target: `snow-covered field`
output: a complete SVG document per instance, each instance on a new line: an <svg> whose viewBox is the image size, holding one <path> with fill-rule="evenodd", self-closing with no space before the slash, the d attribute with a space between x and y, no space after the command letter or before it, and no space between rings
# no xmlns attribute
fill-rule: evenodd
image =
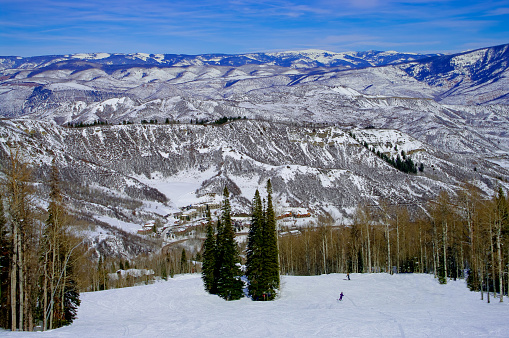
<svg viewBox="0 0 509 338"><path fill-rule="evenodd" d="M344 280L345 274L336 274L308 277L283 276L281 296L274 302L254 302L245 298L238 301L227 302L204 291L200 274L178 276L150 285L82 294L82 303L78 313L79 318L70 326L43 333L18 333L0 330L0 336L17 337L27 336L50 337L110 337L127 336L150 337L158 336L193 337L239 336L244 337L281 337L338 336L343 337L372 336L423 337L493 336L509 337L509 299L501 303L493 297L491 305L481 301L478 293L469 292L464 281L451 281L446 285L440 285L429 275L409 274L391 275L381 274L353 274L350 281ZM341 290L345 296L341 303L337 299Z"/></svg>

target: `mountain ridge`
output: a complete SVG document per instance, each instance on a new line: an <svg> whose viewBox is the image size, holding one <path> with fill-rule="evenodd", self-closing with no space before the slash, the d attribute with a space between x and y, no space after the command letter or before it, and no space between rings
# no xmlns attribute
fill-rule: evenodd
<svg viewBox="0 0 509 338"><path fill-rule="evenodd" d="M92 64L107 66L159 66L163 67L201 65L232 66L240 66L250 64L267 64L295 68L309 68L342 66L346 68L356 68L360 66L376 66L440 55L435 54L404 53L379 51L351 52L338 53L318 50L304 50L302 51L266 52L237 54L200 54L196 55L176 54L158 54L136 53L129 54L115 53L83 53L64 55L56 55L25 57L13 56L0 56L0 65L19 68L35 67L39 68L48 67L56 63L75 61L85 61Z"/></svg>
<svg viewBox="0 0 509 338"><path fill-rule="evenodd" d="M46 176L53 157L57 160L63 181L73 182L73 186L92 186L131 199L150 200L162 206L167 203L175 203L153 184L147 185L150 181L181 175L185 172L207 173L196 192L197 198L213 193L220 195L223 184L228 185L233 195L232 200L237 212L248 212L249 202L256 187L272 176L274 189L285 205L311 207L318 212L324 212L322 204L325 200L343 218L351 217L349 211L361 200L371 200L375 204L381 197L390 200L423 203L443 187L451 191L464 180L481 179L483 186L496 187L496 177L507 173L479 157L446 154L399 131L370 129L351 129L347 131L337 127L302 127L286 124L260 121L240 120L220 126L203 126L190 124L101 126L85 128L65 128L42 122L18 120L1 122L2 153L7 156L9 148L24 146L24 156L38 163L37 174L41 180ZM402 150L411 155L416 163L425 163L425 172L415 176L402 173L387 164L361 145L365 142L374 149L395 157ZM122 212L124 217L131 218L127 210ZM378 173L376 178L370 176L374 170Z"/></svg>

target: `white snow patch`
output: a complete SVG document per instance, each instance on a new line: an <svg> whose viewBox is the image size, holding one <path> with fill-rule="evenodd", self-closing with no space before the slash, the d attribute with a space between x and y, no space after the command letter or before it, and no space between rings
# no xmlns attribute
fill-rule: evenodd
<svg viewBox="0 0 509 338"><path fill-rule="evenodd" d="M332 91L336 92L344 96L353 97L363 96L360 93L353 89L348 87L335 87L331 89L333 90Z"/></svg>
<svg viewBox="0 0 509 338"><path fill-rule="evenodd" d="M110 54L106 53L80 53L72 55L72 58L83 59L102 59L110 57Z"/></svg>
<svg viewBox="0 0 509 338"><path fill-rule="evenodd" d="M108 223L110 225L118 228L124 231L131 233L137 233L138 230L142 228L142 225L140 224L131 223L122 221L115 218L112 218L108 216L102 215L101 216L97 216L96 219L102 222Z"/></svg>
<svg viewBox="0 0 509 338"><path fill-rule="evenodd" d="M488 158L487 160L500 166L504 168L509 170L509 158Z"/></svg>
<svg viewBox="0 0 509 338"><path fill-rule="evenodd" d="M179 173L178 175L170 177L163 177L158 172L152 173L152 178L150 179L144 176L133 176L134 178L147 185L158 190L166 196L170 200L173 207L178 208L206 201L207 197L200 197L196 196L196 190L200 188L202 182L217 174L212 167L211 169L203 172L193 170Z"/></svg>
<svg viewBox="0 0 509 338"><path fill-rule="evenodd" d="M63 83L53 83L46 86L46 89L53 90L51 91L70 90L81 90L90 91L94 90L93 88L88 86L77 83L71 82L67 82Z"/></svg>
<svg viewBox="0 0 509 338"><path fill-rule="evenodd" d="M109 273L108 276L110 280L118 280L120 275L122 278L126 278L128 276L138 277L148 275L153 275L154 271L151 269L129 269L125 270L119 270L115 273Z"/></svg>

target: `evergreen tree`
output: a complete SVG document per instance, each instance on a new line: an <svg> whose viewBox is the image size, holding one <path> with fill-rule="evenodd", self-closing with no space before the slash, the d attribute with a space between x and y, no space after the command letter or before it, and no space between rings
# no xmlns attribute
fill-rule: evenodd
<svg viewBox="0 0 509 338"><path fill-rule="evenodd" d="M216 242L209 209L207 209L207 215L208 221L206 231L206 238L203 247L202 273L202 277L204 284L205 288L209 293L214 294L216 291L216 286L214 274L216 258Z"/></svg>
<svg viewBox="0 0 509 338"><path fill-rule="evenodd" d="M253 201L251 225L248 236L247 256L246 267L246 275L249 282L248 291L253 300L261 299L263 294L262 287L264 283L261 279L263 278L263 259L262 255L263 245L263 229L265 220L263 214L263 208L259 192L257 189Z"/></svg>
<svg viewBox="0 0 509 338"><path fill-rule="evenodd" d="M222 233L219 239L218 237L219 257L219 273L217 281L217 294L227 300L233 300L240 299L243 294L243 283L241 279L241 271L238 265L240 262L240 258L231 219L231 212L229 200L229 193L227 188L225 186L224 193L224 200L222 208L221 225L222 223Z"/></svg>
<svg viewBox="0 0 509 338"><path fill-rule="evenodd" d="M218 287L218 282L221 268L223 260L223 236L224 238L223 226L220 219L218 218L216 228L215 251L214 271L213 275L214 275L213 293L217 295Z"/></svg>
<svg viewBox="0 0 509 338"><path fill-rule="evenodd" d="M63 296L64 302L63 304L64 308L63 317L58 323L57 321L58 326L62 326L69 325L77 318L77 309L81 302L79 295L79 290L76 281L73 279L69 279L65 285L64 298ZM73 267L72 262L67 269L72 272Z"/></svg>
<svg viewBox="0 0 509 338"><path fill-rule="evenodd" d="M277 239L276 219L272 201L272 188L270 178L267 183L267 206L266 210L263 235L264 239L264 267L266 271L266 280L267 284L266 289L266 298L269 300L273 299L276 295L276 291L279 287L280 282L279 271L279 259Z"/></svg>
<svg viewBox="0 0 509 338"><path fill-rule="evenodd" d="M98 281L98 285L97 289L100 290L106 290L107 288L106 277L106 273L104 265L102 256L100 256L99 259L97 269Z"/></svg>
<svg viewBox="0 0 509 338"><path fill-rule="evenodd" d="M183 273L187 273L189 272L188 265L187 257L185 249L183 247L181 255L180 268L180 272Z"/></svg>
<svg viewBox="0 0 509 338"><path fill-rule="evenodd" d="M257 189L253 202L252 221L250 231L248 237L247 262L246 273L249 283L248 288L249 293L253 300L270 300L274 299L280 282L279 275L279 263L275 214L272 203L272 189L270 179L267 184L267 191L268 195L266 208L264 213L262 200Z"/></svg>
<svg viewBox="0 0 509 338"><path fill-rule="evenodd" d="M403 163L398 153L395 163L395 167L399 170L402 170L403 164Z"/></svg>

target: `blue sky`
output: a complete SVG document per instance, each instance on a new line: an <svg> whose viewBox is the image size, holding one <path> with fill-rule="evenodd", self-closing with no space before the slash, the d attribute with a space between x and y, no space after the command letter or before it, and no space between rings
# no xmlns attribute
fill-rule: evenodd
<svg viewBox="0 0 509 338"><path fill-rule="evenodd" d="M431 0L388 1L384 0L319 0L309 1L291 0L275 1L253 0L211 1L206 0L166 1L144 0L68 0L64 1L56 0L0 0L0 55L14 55L27 56L89 52L132 53L138 52L151 53L198 54L213 53L239 53L315 49L334 51L394 50L404 52L455 52L509 43L509 1Z"/></svg>

